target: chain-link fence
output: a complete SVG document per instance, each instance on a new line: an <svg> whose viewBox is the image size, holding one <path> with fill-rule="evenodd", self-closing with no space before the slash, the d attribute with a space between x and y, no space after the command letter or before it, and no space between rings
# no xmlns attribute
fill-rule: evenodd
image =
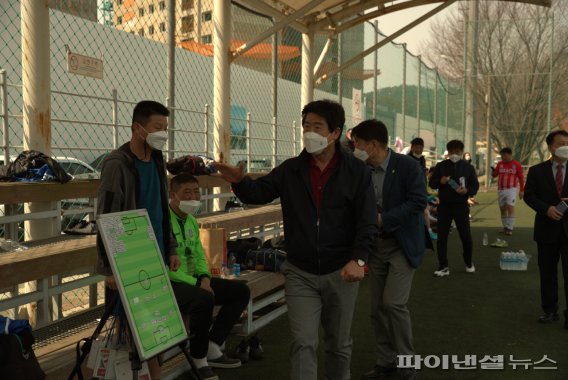
<svg viewBox="0 0 568 380"><path fill-rule="evenodd" d="M175 12L175 54L171 71L168 61L169 1L147 0L79 0L55 1L50 2L49 29L51 92L51 154L59 159L72 175L96 177L107 153L130 139L131 112L135 103L143 99L153 99L168 105L172 111L170 143L166 153L174 157L187 154L213 155L213 138L215 127L213 119L213 0L177 0ZM463 90L460 84L444 78L400 45L389 43L377 50L377 65L372 54L316 85L314 99L328 98L340 101L346 110L346 128L352 127L360 120L373 117L383 120L388 127L392 145L401 150L415 136L423 137L432 162L443 153L445 141L463 137ZM231 65L231 82L225 89L230 92L231 158L233 163L244 162L249 171L266 171L288 158L298 154L301 148L301 33L288 26L237 58ZM4 0L0 6L0 21L4 30L0 37L0 69L5 70L0 95L6 108L2 110L4 151L12 158L23 150L22 72L25 68L22 62L21 2L14 0ZM317 68L315 79L355 58L364 50L385 38L371 23L364 23L333 37L318 34L315 41ZM273 25L273 19L237 5L232 5L232 50ZM103 79L69 73L69 52L103 60ZM85 306L87 289L64 293L65 313ZM358 90L362 96L353 101Z"/></svg>

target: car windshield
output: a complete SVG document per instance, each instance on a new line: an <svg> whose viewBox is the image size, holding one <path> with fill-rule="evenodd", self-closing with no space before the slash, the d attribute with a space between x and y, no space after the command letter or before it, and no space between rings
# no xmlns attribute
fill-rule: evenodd
<svg viewBox="0 0 568 380"><path fill-rule="evenodd" d="M88 174L93 173L93 171L87 167L79 163L71 162L60 162L60 164L65 171L70 174L73 175Z"/></svg>

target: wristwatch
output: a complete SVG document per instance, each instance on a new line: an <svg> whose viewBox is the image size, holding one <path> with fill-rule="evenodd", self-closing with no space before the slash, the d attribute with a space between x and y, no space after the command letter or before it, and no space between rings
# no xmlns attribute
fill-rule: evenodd
<svg viewBox="0 0 568 380"><path fill-rule="evenodd" d="M359 267L363 267L367 264L366 263L363 259L356 259L358 260L354 260Z"/></svg>

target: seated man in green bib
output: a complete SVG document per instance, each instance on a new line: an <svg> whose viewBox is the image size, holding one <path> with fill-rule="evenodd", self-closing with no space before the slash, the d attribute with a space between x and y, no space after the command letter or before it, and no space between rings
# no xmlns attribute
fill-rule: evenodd
<svg viewBox="0 0 568 380"><path fill-rule="evenodd" d="M177 300L181 310L187 311L192 337L190 341L190 353L204 379L216 379L217 377L210 368L235 368L241 366L241 360L225 356L221 349L234 324L238 321L250 298L250 289L241 282L212 277L208 268L199 234L199 226L194 216L199 211L201 195L197 179L190 174L182 173L172 178L170 184L170 197L169 210L173 234L178 244L177 252L182 264L177 271L168 271L174 288L178 287ZM213 323L213 309L216 304L222 306ZM186 283L192 286L181 286Z"/></svg>

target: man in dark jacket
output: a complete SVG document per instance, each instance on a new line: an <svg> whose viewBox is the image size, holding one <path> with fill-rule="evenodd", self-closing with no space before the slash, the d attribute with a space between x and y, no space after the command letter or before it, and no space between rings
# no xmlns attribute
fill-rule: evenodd
<svg viewBox="0 0 568 380"><path fill-rule="evenodd" d="M564 312L565 319L564 328L568 329L568 217L564 206L561 201L568 201L568 184L566 177L568 158L568 133L563 130L557 130L549 134L545 139L552 158L531 167L528 172L524 196L525 202L536 212L534 222L534 239L537 244L541 294L541 304L544 314L538 319L539 323L548 324L559 320L558 262L560 262L561 269L564 281L563 285L566 305Z"/></svg>
<svg viewBox="0 0 568 380"><path fill-rule="evenodd" d="M427 203L424 171L415 159L395 152L388 148L389 141L387 128L382 122L375 120L367 120L353 128L353 138L355 145L354 155L367 163L370 167L377 203L379 230L378 245L370 257L369 263L371 287L371 316L374 328L377 356L374 367L362 376L362 380L375 380L382 379L397 370L397 359L398 355L415 356L410 314L407 306L415 270L421 263L426 249L425 225L422 215ZM411 380L416 378L416 371L412 368L399 368L401 379Z"/></svg>
<svg viewBox="0 0 568 380"><path fill-rule="evenodd" d="M375 200L369 171L365 164L340 148L339 141L345 120L343 106L331 101L323 100L308 103L302 111L303 138L305 149L296 157L287 160L264 177L253 180L244 174L244 168L220 163L216 165L224 179L232 183L234 192L243 203L264 204L280 198L282 206L287 257L282 270L286 277L285 289L292 340L290 355L290 379L317 379L317 362L318 330L321 321L326 338L325 378L329 379L350 380L350 364L352 345L350 330L359 281L364 278L364 266L369 255L374 249L377 232L377 218Z"/></svg>
<svg viewBox="0 0 568 380"><path fill-rule="evenodd" d="M425 176L426 176L427 171L425 158L423 154L424 146L424 141L421 137L417 137L412 139L410 149L408 155L415 159L419 164L423 171Z"/></svg>
<svg viewBox="0 0 568 380"><path fill-rule="evenodd" d="M454 220L462 242L463 252L463 258L467 273L475 273L475 268L472 261L473 246L470 228L468 198L474 196L480 187L474 168L462 159L463 155L464 145L460 140L451 140L447 144L448 159L437 164L429 182L430 187L438 189L439 204L438 209L438 230L437 251L439 266L434 275L440 277L450 275L447 254L447 241L452 220Z"/></svg>
<svg viewBox="0 0 568 380"><path fill-rule="evenodd" d="M98 193L98 201L97 214L101 214L138 209L147 209L154 233L165 263L173 272L180 268L180 260L176 250L177 244L171 231L166 174L162 150L167 140L167 131L169 110L160 103L152 101L141 101L134 107L130 141L110 153L104 162L101 174L101 181ZM105 276L105 295L108 302L116 293L116 281L111 269L105 248L99 235L97 239L98 260L97 265L97 273ZM181 312L186 314L192 303L183 289L189 285L179 283L172 283L172 287ZM194 358L202 379L216 380L217 376L212 371L205 358ZM152 378L160 378L160 369L157 358L148 361Z"/></svg>

